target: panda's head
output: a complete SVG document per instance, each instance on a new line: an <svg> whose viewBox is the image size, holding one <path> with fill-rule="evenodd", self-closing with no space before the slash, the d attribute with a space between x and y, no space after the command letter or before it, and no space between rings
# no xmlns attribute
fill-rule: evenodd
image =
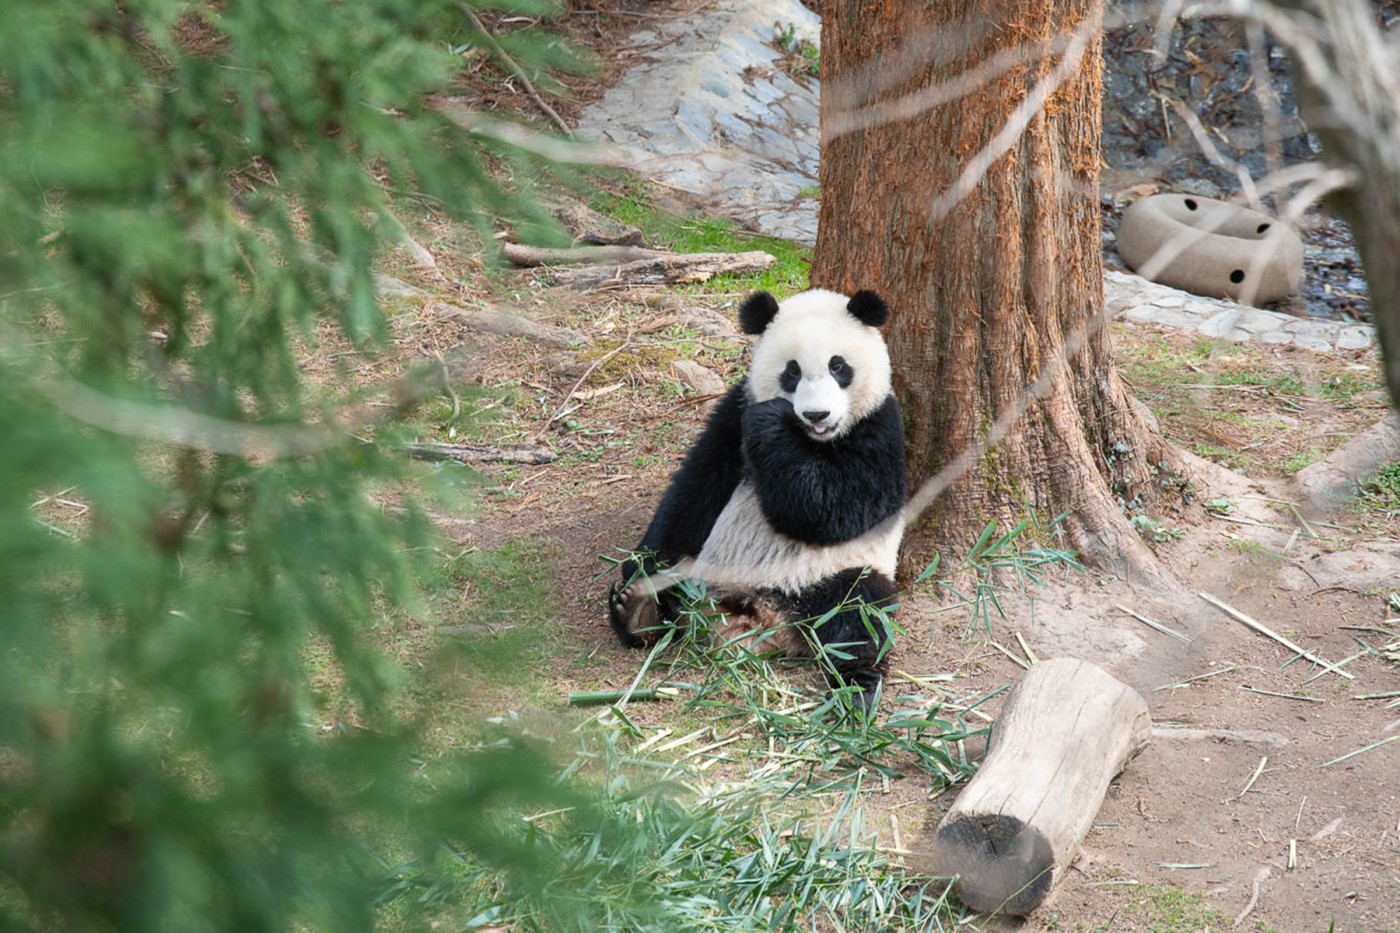
<svg viewBox="0 0 1400 933"><path fill-rule="evenodd" d="M883 300L871 291L857 291L851 298L828 290L814 289L791 296L780 304L767 292L757 292L745 300L738 311L741 329L759 338L753 348L748 390L752 401L761 402L780 397L790 401L809 437L826 442L842 437L851 427L881 408L891 391L891 367L885 342L878 328L887 320L889 312Z"/></svg>

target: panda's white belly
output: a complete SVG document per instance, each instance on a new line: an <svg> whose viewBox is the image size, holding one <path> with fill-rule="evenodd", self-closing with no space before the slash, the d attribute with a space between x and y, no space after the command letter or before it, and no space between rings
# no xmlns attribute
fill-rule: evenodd
<svg viewBox="0 0 1400 933"><path fill-rule="evenodd" d="M794 594L844 570L867 567L893 578L904 527L902 514L898 512L860 537L828 546L813 546L778 534L763 514L755 489L748 481L742 481L720 515L688 575L713 584L749 588L771 588Z"/></svg>

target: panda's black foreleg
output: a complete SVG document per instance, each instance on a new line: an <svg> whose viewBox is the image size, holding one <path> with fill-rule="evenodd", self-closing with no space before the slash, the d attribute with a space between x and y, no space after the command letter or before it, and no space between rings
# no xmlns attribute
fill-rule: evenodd
<svg viewBox="0 0 1400 933"><path fill-rule="evenodd" d="M823 658L823 668L833 689L854 686L860 689L852 697L853 704L865 711L873 710L885 675L893 639L889 627L897 591L892 581L882 574L866 569L844 571L801 593L788 608L807 630Z"/></svg>

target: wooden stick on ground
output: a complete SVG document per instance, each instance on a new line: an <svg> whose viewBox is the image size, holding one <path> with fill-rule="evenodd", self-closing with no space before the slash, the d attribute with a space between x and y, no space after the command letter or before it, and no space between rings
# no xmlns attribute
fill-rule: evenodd
<svg viewBox="0 0 1400 933"><path fill-rule="evenodd" d="M705 282L719 273L747 274L764 271L777 259L762 250L741 253L664 254L651 258L616 264L597 264L575 269L554 269L547 276L553 283L583 289L622 285L655 285Z"/></svg>
<svg viewBox="0 0 1400 933"><path fill-rule="evenodd" d="M957 876L955 891L964 903L978 911L1023 916L1038 906L1073 858L1104 797L1110 781L1150 739L1151 723L1146 703L1137 692L1089 662L1061 657L1034 665L1010 694L994 727L984 763L939 824L934 850L937 872Z"/></svg>
<svg viewBox="0 0 1400 933"><path fill-rule="evenodd" d="M464 462L510 462L532 464L551 463L559 456L547 447L521 444L493 447L459 444L420 442L409 442L402 446L412 458L432 461L453 460Z"/></svg>
<svg viewBox="0 0 1400 933"><path fill-rule="evenodd" d="M574 134L569 126L551 106L542 97L523 68L510 56L476 14L468 9L467 14L472 23L481 34L493 52L505 66L519 78L527 93L540 109L550 118L566 137L572 138Z"/></svg>
<svg viewBox="0 0 1400 933"><path fill-rule="evenodd" d="M580 263L623 263L678 255L632 245L587 245L568 248L556 248L536 247L507 242L502 245L502 254L506 260L517 266L526 267L565 265Z"/></svg>

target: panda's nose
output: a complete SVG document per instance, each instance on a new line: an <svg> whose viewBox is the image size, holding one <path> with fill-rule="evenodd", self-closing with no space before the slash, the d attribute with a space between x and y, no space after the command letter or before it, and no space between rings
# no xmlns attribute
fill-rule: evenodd
<svg viewBox="0 0 1400 933"><path fill-rule="evenodd" d="M804 418L811 423L816 424L825 420L830 414L829 410L821 410L819 411L805 411L802 413Z"/></svg>

